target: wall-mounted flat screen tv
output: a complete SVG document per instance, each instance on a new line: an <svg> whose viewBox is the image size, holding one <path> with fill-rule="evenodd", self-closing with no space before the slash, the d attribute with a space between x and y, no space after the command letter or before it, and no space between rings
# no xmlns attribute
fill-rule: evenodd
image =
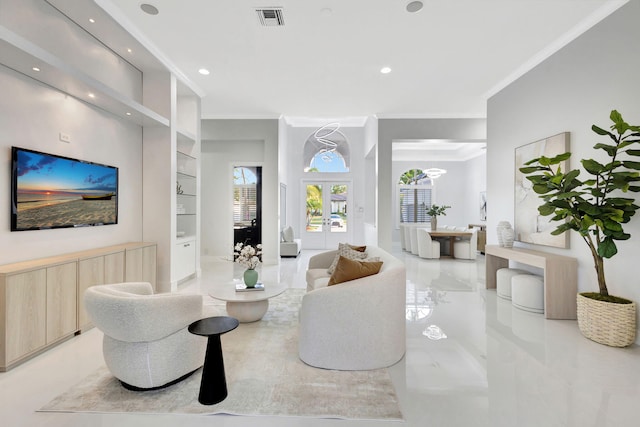
<svg viewBox="0 0 640 427"><path fill-rule="evenodd" d="M80 160L16 147L12 147L11 231L16 231L117 224L118 212L118 168Z"/></svg>

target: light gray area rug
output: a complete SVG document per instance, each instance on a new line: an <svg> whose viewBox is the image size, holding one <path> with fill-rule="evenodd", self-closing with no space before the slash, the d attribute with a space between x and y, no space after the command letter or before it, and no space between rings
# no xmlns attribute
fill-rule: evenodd
<svg viewBox="0 0 640 427"><path fill-rule="evenodd" d="M104 366L78 384L43 407L40 411L119 413L127 412L144 413L223 414L244 415L287 416L376 420L403 420L398 399L387 369L367 371L334 371L310 367L299 360L297 352L297 315L301 299L305 291L301 289L291 289L271 300L269 310L262 321L240 325L237 329L221 336L227 378L228 396L222 403L209 406L201 405L197 400L201 376L201 369L184 381L163 390L144 392L134 392L124 389Z"/></svg>

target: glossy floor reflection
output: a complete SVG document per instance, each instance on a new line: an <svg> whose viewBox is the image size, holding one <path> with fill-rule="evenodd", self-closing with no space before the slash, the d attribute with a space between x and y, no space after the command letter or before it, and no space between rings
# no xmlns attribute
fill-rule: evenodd
<svg viewBox="0 0 640 427"><path fill-rule="evenodd" d="M484 290L484 258L480 256L476 262L446 259L426 260L395 250L394 254L405 261L407 268L407 353L402 361L390 368L407 426L637 426L640 412L634 405L640 401L640 347L635 345L626 349L614 349L591 342L580 335L575 321L546 320L542 315L525 312L512 307L510 302L497 298L495 292ZM70 340L7 373L0 373L0 418L3 426L256 426L369 426L399 424L367 421L271 417L204 416L39 413L35 411L55 396L71 387L102 364L101 333L95 329ZM277 280L289 287L305 288L304 276L308 258L317 251L305 251L298 259L283 259L279 266L261 266L261 280ZM179 292L207 293L208 288L242 273L237 264L219 261L204 263L202 277L182 285ZM205 302L214 310L222 306L208 297Z"/></svg>

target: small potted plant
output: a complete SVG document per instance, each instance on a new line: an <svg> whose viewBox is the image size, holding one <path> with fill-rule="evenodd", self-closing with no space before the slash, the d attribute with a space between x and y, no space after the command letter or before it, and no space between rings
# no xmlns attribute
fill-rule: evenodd
<svg viewBox="0 0 640 427"><path fill-rule="evenodd" d="M446 216L446 209L451 208L451 206L444 205L440 206L433 204L427 208L426 213L431 217L430 221L431 225L431 230L434 231L437 229L437 216L441 215Z"/></svg>
<svg viewBox="0 0 640 427"><path fill-rule="evenodd" d="M583 181L578 179L581 171L577 169L566 171L561 170L560 164L571 157L569 152L550 158L542 156L526 163L520 170L533 184L533 189L544 202L538 209L542 216L554 215L551 220L561 222L551 234L556 235L572 230L576 231L587 245L592 256L599 286L599 293L582 293L577 295L578 321L581 332L588 338L603 344L620 347L627 346L634 342L636 335L636 304L632 301L609 294L605 277L604 259L612 258L618 251L615 241L630 239L630 235L624 231L623 225L629 222L639 208L635 203L635 198L623 197L627 192L640 192L640 161L640 149L635 148L640 142L640 126L632 126L625 122L619 112L613 110L609 116L613 123L608 131L594 125L592 129L596 134L607 137L610 141L595 144L594 149L604 151L609 159L605 164L591 158L581 160L582 167L591 177Z"/></svg>

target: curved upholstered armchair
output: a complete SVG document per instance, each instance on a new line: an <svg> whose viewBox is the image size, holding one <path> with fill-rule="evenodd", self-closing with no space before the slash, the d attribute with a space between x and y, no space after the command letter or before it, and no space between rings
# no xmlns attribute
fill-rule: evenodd
<svg viewBox="0 0 640 427"><path fill-rule="evenodd" d="M126 283L93 286L87 289L84 296L86 310L94 325L104 333L103 346L103 353L106 364L113 375L120 380L125 388L136 390L157 389L176 383L195 371L203 364L207 341L206 337L197 336L188 332L187 326L202 317L202 296L181 294L154 294L150 284L143 282L130 282Z"/></svg>
<svg viewBox="0 0 640 427"><path fill-rule="evenodd" d="M419 254L417 231L420 227L420 224L415 224L410 227L410 235L411 247L410 252L415 255Z"/></svg>
<svg viewBox="0 0 640 427"><path fill-rule="evenodd" d="M412 252L411 241L411 229L414 225L412 223L408 223L404 225L403 233L404 235L404 249L409 252Z"/></svg>
<svg viewBox="0 0 640 427"><path fill-rule="evenodd" d="M464 239L454 242L454 257L460 259L470 259L475 260L477 255L477 229L473 229L471 235L469 239Z"/></svg>
<svg viewBox="0 0 640 427"><path fill-rule="evenodd" d="M429 259L440 259L440 242L432 239L428 229L423 228L419 228L417 231L417 237L418 253L419 257Z"/></svg>

